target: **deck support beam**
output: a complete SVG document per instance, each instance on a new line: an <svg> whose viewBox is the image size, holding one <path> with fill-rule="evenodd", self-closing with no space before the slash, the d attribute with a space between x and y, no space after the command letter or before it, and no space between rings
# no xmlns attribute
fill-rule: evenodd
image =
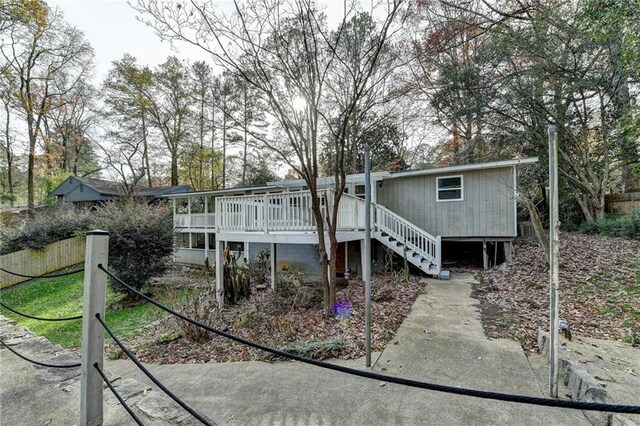
<svg viewBox="0 0 640 426"><path fill-rule="evenodd" d="M482 245L483 255L483 267L485 270L489 268L489 257L488 253L486 240L483 239Z"/></svg>
<svg viewBox="0 0 640 426"><path fill-rule="evenodd" d="M361 261L362 277L361 277L364 281L364 278L368 276L369 271L368 268L370 268L370 264L368 264L366 256L365 241L364 239L360 241Z"/></svg>
<svg viewBox="0 0 640 426"><path fill-rule="evenodd" d="M224 256L225 242L221 240L216 240L216 261L215 265L216 269L216 298L219 309L222 309L224 301L224 286L223 279L224 271L223 267L224 261Z"/></svg>
<svg viewBox="0 0 640 426"><path fill-rule="evenodd" d="M505 262L510 259L513 253L512 244L512 242L505 242L507 241L503 242L503 249Z"/></svg>
<svg viewBox="0 0 640 426"><path fill-rule="evenodd" d="M277 252L276 243L271 243L270 252L270 265L271 283L272 289L275 290L276 282L276 270L277 264L276 260Z"/></svg>

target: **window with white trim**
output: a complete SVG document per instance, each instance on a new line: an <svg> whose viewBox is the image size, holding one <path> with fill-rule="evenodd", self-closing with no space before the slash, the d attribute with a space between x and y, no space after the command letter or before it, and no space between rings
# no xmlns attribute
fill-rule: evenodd
<svg viewBox="0 0 640 426"><path fill-rule="evenodd" d="M191 248L194 249L205 249L205 234L203 233L192 233L191 236Z"/></svg>
<svg viewBox="0 0 640 426"><path fill-rule="evenodd" d="M458 176L452 176L436 177L437 201L459 201L463 200L463 179L462 174Z"/></svg>
<svg viewBox="0 0 640 426"><path fill-rule="evenodd" d="M188 248L190 247L189 238L189 234L187 233L177 233L176 236L176 244L178 248Z"/></svg>

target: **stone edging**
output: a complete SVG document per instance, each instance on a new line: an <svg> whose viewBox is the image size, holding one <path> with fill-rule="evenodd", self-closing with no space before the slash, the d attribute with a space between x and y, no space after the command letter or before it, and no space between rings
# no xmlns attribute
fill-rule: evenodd
<svg viewBox="0 0 640 426"><path fill-rule="evenodd" d="M578 401L602 403L615 403L602 385L584 368L573 360L569 359L561 348L558 358L559 378L569 389L574 399ZM595 426L636 426L635 422L619 414L606 413L601 412L584 411L585 417ZM545 360L549 362L549 342L548 333L538 329L538 346L540 353Z"/></svg>

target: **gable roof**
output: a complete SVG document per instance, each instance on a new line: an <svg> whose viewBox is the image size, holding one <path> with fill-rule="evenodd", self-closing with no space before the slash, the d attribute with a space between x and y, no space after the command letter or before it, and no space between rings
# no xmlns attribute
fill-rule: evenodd
<svg viewBox="0 0 640 426"><path fill-rule="evenodd" d="M82 183L90 187L102 195L114 195L119 196L125 194L125 188L124 184L117 182L109 181L101 179L93 178L81 177L74 177Z"/></svg>
<svg viewBox="0 0 640 426"><path fill-rule="evenodd" d="M98 194L106 196L118 196L124 194L124 185L118 182L114 182L96 178L70 176L53 190L52 194L58 196L66 195L67 194L81 185L87 186L97 192Z"/></svg>
<svg viewBox="0 0 640 426"><path fill-rule="evenodd" d="M124 195L126 191L125 185L119 182L110 181L102 179L85 177L70 176L55 189L52 194L58 196L65 196L82 185L88 187L103 196L110 197L116 196L116 197ZM141 196L155 198L168 194L177 193L193 192L193 188L188 185L178 185L176 186L166 186L149 188L140 186L133 187L134 196Z"/></svg>

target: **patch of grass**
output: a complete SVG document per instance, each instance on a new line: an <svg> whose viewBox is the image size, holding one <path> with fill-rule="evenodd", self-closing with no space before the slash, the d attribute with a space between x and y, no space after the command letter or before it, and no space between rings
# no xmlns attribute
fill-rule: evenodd
<svg viewBox="0 0 640 426"><path fill-rule="evenodd" d="M518 317L515 315L511 314L507 314L504 318L504 323L507 324L514 324L518 322L519 322Z"/></svg>
<svg viewBox="0 0 640 426"><path fill-rule="evenodd" d="M83 285L84 273L69 276L56 278L33 280L3 289L0 294L2 301L13 308L23 313L46 318L58 318L82 315L83 295ZM37 334L45 337L51 341L69 349L78 349L81 343L82 321L47 322L29 319L16 315L2 308L2 314L16 320ZM109 310L105 313L106 321L114 332L119 336L125 338L133 336L139 333L142 327L159 318L162 314L159 310L148 303L144 303L115 311ZM108 288L107 293L107 307L121 299L122 295L114 293Z"/></svg>

